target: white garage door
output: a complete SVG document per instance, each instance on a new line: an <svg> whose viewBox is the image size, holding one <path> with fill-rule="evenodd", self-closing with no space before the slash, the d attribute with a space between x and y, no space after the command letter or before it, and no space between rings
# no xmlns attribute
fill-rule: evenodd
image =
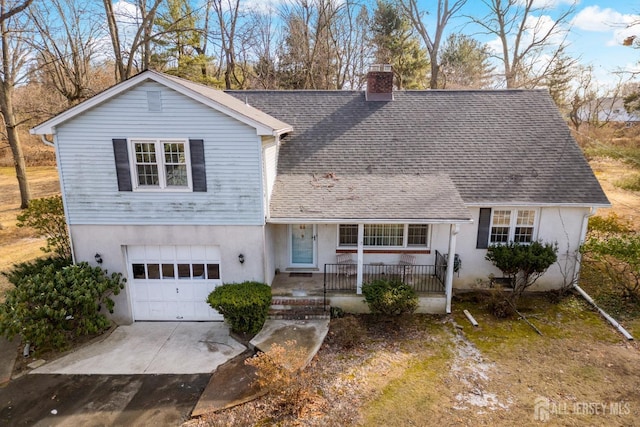
<svg viewBox="0 0 640 427"><path fill-rule="evenodd" d="M222 283L220 279L220 248L216 246L128 246L127 251L134 320L192 321L222 320L222 316L208 305L206 301L208 295L214 288Z"/></svg>

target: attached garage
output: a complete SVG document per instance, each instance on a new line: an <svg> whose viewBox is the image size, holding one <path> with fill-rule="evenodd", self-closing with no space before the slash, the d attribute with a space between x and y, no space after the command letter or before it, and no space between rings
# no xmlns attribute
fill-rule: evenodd
<svg viewBox="0 0 640 427"><path fill-rule="evenodd" d="M208 305L206 301L208 295L215 287L222 284L220 270L221 253L219 246L127 246L127 253L129 276L129 283L134 320L177 321L216 321L223 320L222 316Z"/></svg>

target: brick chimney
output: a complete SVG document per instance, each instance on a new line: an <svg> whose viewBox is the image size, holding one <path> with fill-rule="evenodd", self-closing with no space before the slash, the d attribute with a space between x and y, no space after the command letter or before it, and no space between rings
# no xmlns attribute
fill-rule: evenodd
<svg viewBox="0 0 640 427"><path fill-rule="evenodd" d="M365 95L367 101L393 101L393 73L391 65L387 64L374 64L376 65L371 65L367 74L367 83Z"/></svg>

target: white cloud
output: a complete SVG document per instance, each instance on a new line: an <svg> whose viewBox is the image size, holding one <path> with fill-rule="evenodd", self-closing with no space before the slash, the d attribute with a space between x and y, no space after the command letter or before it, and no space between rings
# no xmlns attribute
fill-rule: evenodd
<svg viewBox="0 0 640 427"><path fill-rule="evenodd" d="M575 0L533 0L533 9L544 9L549 10L554 9L564 4L571 5L575 3ZM521 5L525 5L528 0L517 0L517 3Z"/></svg>
<svg viewBox="0 0 640 427"><path fill-rule="evenodd" d="M624 27L636 21L640 20L640 15L623 14L610 8L601 9L598 5L589 6L581 10L575 17L572 22L574 26L582 30L600 32L605 32L614 31L614 29Z"/></svg>
<svg viewBox="0 0 640 427"><path fill-rule="evenodd" d="M613 9L609 8L601 9L598 5L587 7L580 11L576 16L572 22L575 27L587 31L596 32L611 33L612 37L606 42L606 46L617 46L621 45L624 39L630 36L640 34L640 24L629 26L635 23L640 23L640 15L634 14L623 14Z"/></svg>

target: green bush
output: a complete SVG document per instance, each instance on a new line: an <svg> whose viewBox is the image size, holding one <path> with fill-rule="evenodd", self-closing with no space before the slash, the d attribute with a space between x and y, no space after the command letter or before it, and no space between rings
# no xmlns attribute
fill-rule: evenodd
<svg viewBox="0 0 640 427"><path fill-rule="evenodd" d="M260 331L266 319L271 303L271 288L267 285L262 283L249 281L237 284L225 284L216 288L209 295L207 301L209 305L223 315L225 320L231 327L232 331L239 333L245 333L254 334Z"/></svg>
<svg viewBox="0 0 640 427"><path fill-rule="evenodd" d="M418 297L414 289L408 285L397 280L378 279L369 283L363 284L362 289L363 294L371 312L375 314L392 315L399 315L408 313L412 313L418 308Z"/></svg>
<svg viewBox="0 0 640 427"><path fill-rule="evenodd" d="M584 256L583 263L589 264L608 278L612 286L626 297L630 298L636 302L640 302L640 236L631 229L629 224L614 214L610 214L607 218L594 217L589 220L589 232L587 238L581 249Z"/></svg>
<svg viewBox="0 0 640 427"><path fill-rule="evenodd" d="M119 272L109 275L99 267L92 267L85 263L60 268L55 262L48 265L36 262L41 267L39 271L19 278L14 271L11 279L16 287L7 292L5 302L0 305L0 333L10 339L17 335L21 336L23 341L28 342L39 352L52 349L61 350L67 349L73 339L83 335L97 334L110 326L110 322L100 311L102 305L112 313L114 302L109 298L112 294L117 295L124 286L124 280ZM23 265L15 268L27 271L32 268Z"/></svg>
<svg viewBox="0 0 640 427"><path fill-rule="evenodd" d="M42 271L45 267L54 266L56 270L58 270L71 265L71 260L66 258L52 257L40 258L33 261L16 264L12 266L11 270L0 273L6 277L7 277L8 281L16 286L19 286L21 282L25 281L32 276Z"/></svg>
<svg viewBox="0 0 640 427"><path fill-rule="evenodd" d="M510 278L513 285L513 289L509 296L511 303L515 303L526 289L533 285L537 279L543 275L549 267L557 261L557 244L534 241L528 244L515 242L493 245L488 248L486 259L492 262L497 268L501 270L506 277Z"/></svg>
<svg viewBox="0 0 640 427"><path fill-rule="evenodd" d="M47 246L40 249L47 253L55 253L59 258L71 259L71 249L62 200L61 196L53 196L51 197L31 200L27 209L17 216L17 227L30 227L36 230L39 236L46 237Z"/></svg>

